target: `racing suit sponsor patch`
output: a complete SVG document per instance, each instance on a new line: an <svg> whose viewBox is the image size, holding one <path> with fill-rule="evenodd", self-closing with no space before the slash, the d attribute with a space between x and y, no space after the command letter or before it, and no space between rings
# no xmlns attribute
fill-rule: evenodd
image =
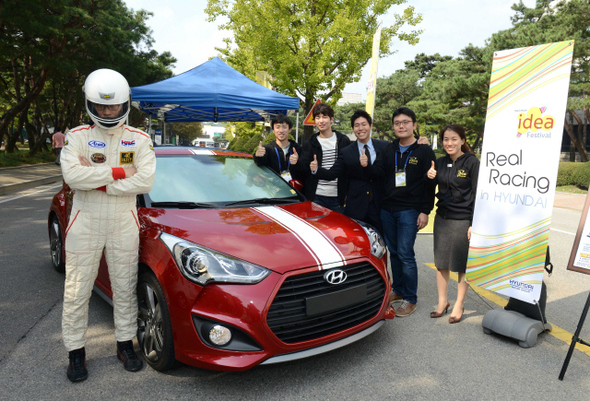
<svg viewBox="0 0 590 401"><path fill-rule="evenodd" d="M104 148L106 147L106 143L102 142L103 141L92 140L88 142L88 144L90 147L99 149Z"/></svg>
<svg viewBox="0 0 590 401"><path fill-rule="evenodd" d="M126 147L135 147L136 145L136 140L134 139L131 140L121 139L121 146Z"/></svg>
<svg viewBox="0 0 590 401"><path fill-rule="evenodd" d="M106 161L106 157L104 154L100 153L95 153L91 155L91 161L95 163L103 163Z"/></svg>
<svg viewBox="0 0 590 401"><path fill-rule="evenodd" d="M135 152L133 151L129 152L121 152L120 155L120 163L121 165L128 164L133 164L134 162L134 156Z"/></svg>

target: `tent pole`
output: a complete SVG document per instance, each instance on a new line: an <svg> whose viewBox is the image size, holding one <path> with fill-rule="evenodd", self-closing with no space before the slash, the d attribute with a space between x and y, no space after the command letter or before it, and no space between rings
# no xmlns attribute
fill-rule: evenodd
<svg viewBox="0 0 590 401"><path fill-rule="evenodd" d="M164 144L167 142L165 141L166 135L166 115L164 112L163 125L163 131L162 144Z"/></svg>
<svg viewBox="0 0 590 401"><path fill-rule="evenodd" d="M296 120L296 142L298 143L299 124L299 111L297 111Z"/></svg>

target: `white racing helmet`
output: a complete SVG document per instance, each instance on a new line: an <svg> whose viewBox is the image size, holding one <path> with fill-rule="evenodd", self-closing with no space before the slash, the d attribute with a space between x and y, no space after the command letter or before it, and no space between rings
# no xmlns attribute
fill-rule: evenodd
<svg viewBox="0 0 590 401"><path fill-rule="evenodd" d="M126 119L130 111L130 88L126 79L119 73L113 70L107 69L100 69L91 73L87 78L83 87L86 104L86 109L93 122L99 127L106 129L112 129L122 126Z"/></svg>

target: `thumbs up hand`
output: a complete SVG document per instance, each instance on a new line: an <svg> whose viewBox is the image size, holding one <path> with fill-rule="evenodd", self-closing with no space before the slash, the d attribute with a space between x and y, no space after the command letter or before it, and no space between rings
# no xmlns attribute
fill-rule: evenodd
<svg viewBox="0 0 590 401"><path fill-rule="evenodd" d="M297 164L298 159L298 155L296 149L297 148L293 148L293 153L290 157L290 163L293 164Z"/></svg>
<svg viewBox="0 0 590 401"><path fill-rule="evenodd" d="M428 171L427 173L427 177L430 179L434 179L436 177L437 173L436 169L435 168L435 163L436 162L432 161L431 167Z"/></svg>
<svg viewBox="0 0 590 401"><path fill-rule="evenodd" d="M312 162L310 164L310 170L313 172L317 171L318 168L317 155L314 154L314 158Z"/></svg>
<svg viewBox="0 0 590 401"><path fill-rule="evenodd" d="M258 147L256 151L255 156L259 157L263 157L266 153L266 149L263 147L262 142L263 141L260 141Z"/></svg>
<svg viewBox="0 0 590 401"><path fill-rule="evenodd" d="M368 165L368 158L366 154L365 153L365 149L363 149L361 150L362 154L359 159L362 167L367 167Z"/></svg>

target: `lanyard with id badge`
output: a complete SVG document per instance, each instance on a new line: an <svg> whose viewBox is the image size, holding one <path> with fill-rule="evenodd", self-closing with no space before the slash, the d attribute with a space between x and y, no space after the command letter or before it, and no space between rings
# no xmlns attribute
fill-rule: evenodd
<svg viewBox="0 0 590 401"><path fill-rule="evenodd" d="M281 160L280 156L278 152L278 150L275 146L275 151L278 159L279 169L281 178L288 183L292 180L292 178L289 170L290 164L290 157L289 159L287 154L285 157L286 157L287 165L287 170L283 171L282 172Z"/></svg>
<svg viewBox="0 0 590 401"><path fill-rule="evenodd" d="M408 162L413 151L413 148L409 153L406 159L403 169L398 168L397 155L397 150L395 153L395 186L398 187L402 187L406 186L406 170ZM401 151L400 154L401 156Z"/></svg>

